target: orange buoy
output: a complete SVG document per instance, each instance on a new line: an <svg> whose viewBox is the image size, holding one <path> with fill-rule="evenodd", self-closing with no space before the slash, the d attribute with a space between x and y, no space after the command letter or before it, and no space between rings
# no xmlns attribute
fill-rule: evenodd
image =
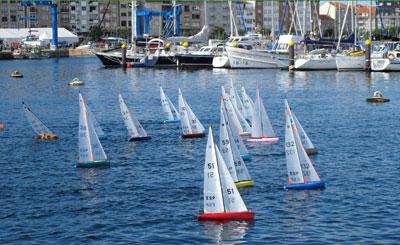
<svg viewBox="0 0 400 245"><path fill-rule="evenodd" d="M3 131L4 129L4 125L0 123L0 131Z"/></svg>

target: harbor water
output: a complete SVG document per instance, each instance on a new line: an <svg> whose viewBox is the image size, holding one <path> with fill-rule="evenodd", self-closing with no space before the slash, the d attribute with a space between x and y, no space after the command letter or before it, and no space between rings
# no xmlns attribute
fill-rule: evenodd
<svg viewBox="0 0 400 245"><path fill-rule="evenodd" d="M348 244L397 243L400 239L400 190L397 179L400 172L399 142L400 74L326 71L294 72L275 70L224 70L128 69L105 69L96 58L69 58L63 59L2 61L0 68L0 121L6 128L0 135L0 243L67 243L192 244L279 244ZM199 223L196 216L202 212L202 189L206 139L181 140L179 125L165 125L159 95L160 85L176 106L179 87L194 112L206 128L211 125L218 137L221 86L229 86L231 77L237 84L242 83L253 98L258 83L267 110L280 140L277 145L249 145L254 158L246 164L256 186L241 192L248 209L255 213L255 222ZM311 157L321 178L326 184L326 189L318 191L284 191L283 186L287 180L284 146L284 98L287 98L298 118L320 153ZM111 169L75 169L78 155L79 90L80 90L108 137L101 141L111 161ZM122 94L131 112L135 114L152 139L141 142L128 142L118 103L118 93ZM32 138L34 134L24 115L22 104L23 100L41 120L61 138L56 141L43 141ZM365 101L375 90L379 90L392 101L385 104L372 104ZM66 85L76 76L85 82L84 86L77 88ZM25 76L21 79L11 79L8 74L19 69Z"/></svg>

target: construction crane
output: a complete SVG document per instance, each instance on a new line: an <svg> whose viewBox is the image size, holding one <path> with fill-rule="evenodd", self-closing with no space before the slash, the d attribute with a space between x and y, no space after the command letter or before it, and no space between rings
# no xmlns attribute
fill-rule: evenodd
<svg viewBox="0 0 400 245"><path fill-rule="evenodd" d="M53 44L56 50L57 48L58 50L58 29L57 10L57 4L52 1L44 1L26 0L21 0L21 6L27 7L36 6L51 6L52 26L52 32Z"/></svg>

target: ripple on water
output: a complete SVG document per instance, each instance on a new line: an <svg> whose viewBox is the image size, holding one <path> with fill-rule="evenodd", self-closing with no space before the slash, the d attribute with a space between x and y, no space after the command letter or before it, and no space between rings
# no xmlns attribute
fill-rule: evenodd
<svg viewBox="0 0 400 245"><path fill-rule="evenodd" d="M0 68L0 119L7 129L0 133L1 174L0 183L0 242L5 243L83 243L196 244L266 244L368 244L379 243L396 244L400 239L400 221L398 217L400 193L397 183L399 169L399 143L398 116L400 87L396 83L400 75L396 73L374 73L367 77L364 73L304 72L288 73L284 71L262 70L220 70L178 71L174 69L129 69L125 72L119 69L103 69L95 58L72 58L67 59L36 61L2 61ZM258 83L274 128L281 140L277 145L248 145L254 158L246 164L256 184L254 188L241 191L247 207L256 213L255 222L199 223L196 218L202 209L201 190L206 138L193 140L180 140L179 125L164 125L159 98L159 85L163 87L173 103L177 104L177 88L181 88L188 102L205 127L212 126L218 136L220 86L229 84L231 78L244 84L252 97ZM283 191L287 177L285 168L283 98L287 98L303 126L319 150L319 154L312 157L317 171L328 187L322 191ZM111 169L77 169L78 91L65 84L74 77L79 77L87 84L80 89L107 135L102 143L111 161ZM117 97L117 93L122 93L130 109L140 120L152 139L144 142L127 142L127 132L121 119ZM22 99L53 130L60 136L60 140L53 142L36 141L20 107ZM364 99L378 88L393 101L384 105L367 104ZM8 75L16 66L26 75L22 80L10 80Z"/></svg>

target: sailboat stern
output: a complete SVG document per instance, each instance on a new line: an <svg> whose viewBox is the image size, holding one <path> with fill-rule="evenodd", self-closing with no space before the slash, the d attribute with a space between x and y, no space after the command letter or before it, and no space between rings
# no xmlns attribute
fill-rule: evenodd
<svg viewBox="0 0 400 245"><path fill-rule="evenodd" d="M306 183L292 184L285 185L284 188L286 190L305 190L320 189L324 189L325 187L325 183L321 181L317 181L319 182L310 182Z"/></svg>
<svg viewBox="0 0 400 245"><path fill-rule="evenodd" d="M245 161L251 160L252 159L252 155L248 153L244 154L241 154L242 159Z"/></svg>
<svg viewBox="0 0 400 245"><path fill-rule="evenodd" d="M180 119L173 119L171 120L164 120L163 123L165 124L169 124L180 123Z"/></svg>
<svg viewBox="0 0 400 245"><path fill-rule="evenodd" d="M235 184L238 189L242 188L246 188L253 187L255 184L256 183L252 180L246 180L248 181L244 181L236 182Z"/></svg>
<svg viewBox="0 0 400 245"><path fill-rule="evenodd" d="M198 220L201 221L222 221L241 220L254 220L254 213L252 212L233 212L231 213L213 213L201 214L198 216Z"/></svg>
<svg viewBox="0 0 400 245"><path fill-rule="evenodd" d="M313 155L318 154L318 150L315 148L309 148L305 149L307 154L309 155Z"/></svg>
<svg viewBox="0 0 400 245"><path fill-rule="evenodd" d="M85 162L78 162L76 165L77 168L106 168L110 167L110 161L108 160L99 160L101 161Z"/></svg>
<svg viewBox="0 0 400 245"><path fill-rule="evenodd" d="M247 139L248 142L261 143L265 143L274 144L278 142L279 140L279 138L277 137L251 137Z"/></svg>
<svg viewBox="0 0 400 245"><path fill-rule="evenodd" d="M201 133L187 134L183 134L182 133L181 138L185 139L196 138L201 138L205 137L205 133L203 132Z"/></svg>
<svg viewBox="0 0 400 245"><path fill-rule="evenodd" d="M151 139L151 137L149 136L145 136L143 137L135 137L129 138L128 142L129 141L142 141Z"/></svg>
<svg viewBox="0 0 400 245"><path fill-rule="evenodd" d="M56 135L37 135L33 138L39 139L46 140L57 140L60 138Z"/></svg>

